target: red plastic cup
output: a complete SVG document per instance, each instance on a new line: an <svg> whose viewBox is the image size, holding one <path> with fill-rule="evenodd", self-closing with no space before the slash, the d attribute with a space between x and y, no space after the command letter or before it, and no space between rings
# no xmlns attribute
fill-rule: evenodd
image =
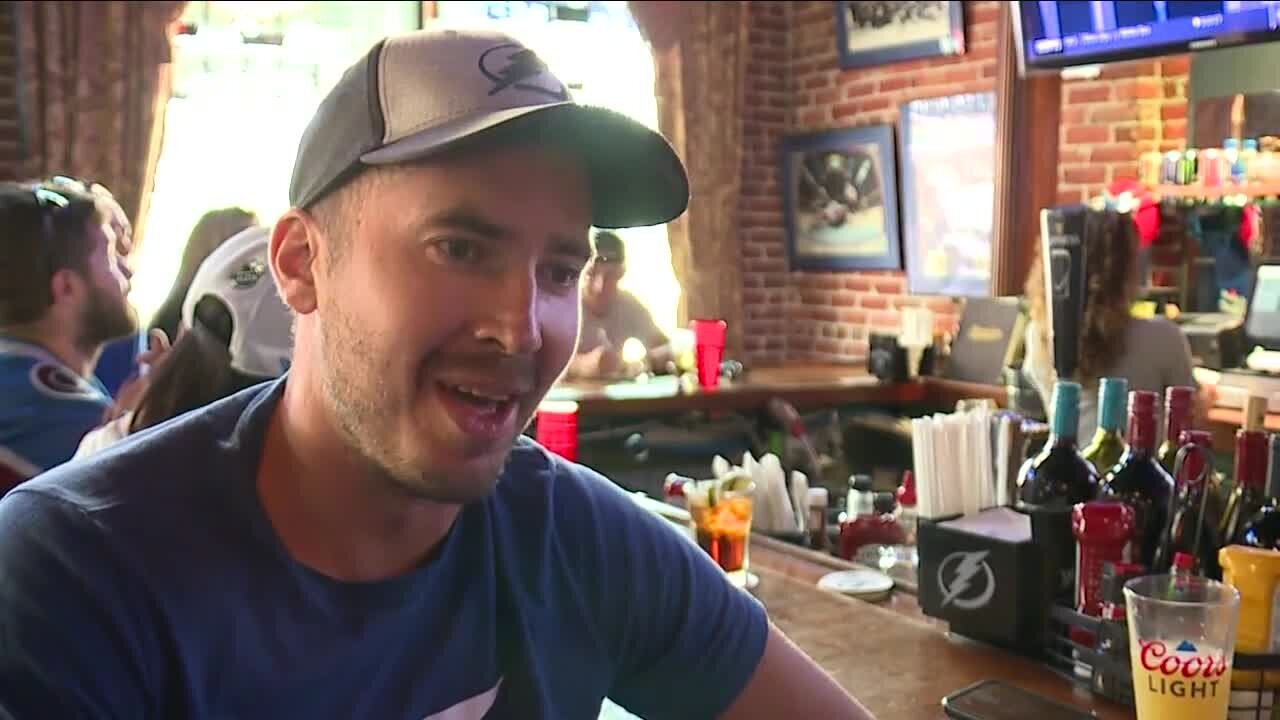
<svg viewBox="0 0 1280 720"><path fill-rule="evenodd" d="M576 461L578 441L578 404L570 401L546 401L540 405L537 414L536 436L539 443L549 451L560 455L571 461Z"/></svg>
<svg viewBox="0 0 1280 720"><path fill-rule="evenodd" d="M695 336L695 355L699 385L703 388L714 388L718 386L727 326L723 320L700 319L692 321L691 326Z"/></svg>

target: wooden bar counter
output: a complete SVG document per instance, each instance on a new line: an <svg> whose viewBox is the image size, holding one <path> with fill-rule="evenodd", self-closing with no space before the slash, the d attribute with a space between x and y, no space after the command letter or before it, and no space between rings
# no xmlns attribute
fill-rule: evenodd
<svg viewBox="0 0 1280 720"><path fill-rule="evenodd" d="M817 580L831 571L857 567L839 559L753 533L750 548L750 568L761 580L752 592L765 606L772 620L799 646L872 711L879 720L933 720L946 717L941 706L942 697L979 681L995 679L1038 693L1108 720L1134 718L1133 711L1094 695L1034 661L991 646L949 634L944 623L922 614L912 593L896 589L887 600L874 604L817 588ZM636 502L683 527L688 517L685 511L636 495Z"/></svg>
<svg viewBox="0 0 1280 720"><path fill-rule="evenodd" d="M949 634L927 619L914 619L894 610L817 589L812 583L787 576L759 562L754 569L762 579L755 592L779 627L881 720L921 720L945 717L940 704L942 697L974 683L990 679L1001 680L1108 719L1131 718L1133 711L1098 698L1030 660Z"/></svg>
<svg viewBox="0 0 1280 720"><path fill-rule="evenodd" d="M770 399L776 397L786 400L801 411L860 404L899 408L922 405L948 409L959 399L990 399L1004 406L1007 392L1003 386L953 381L932 377L899 383L884 383L868 373L864 364L789 364L753 368L738 380L726 382L714 391L680 387L674 378L657 378L649 383L581 381L563 382L553 389L548 399L576 400L581 414L586 417L653 416L671 415L694 411L709 412L742 412L763 410ZM1216 407L1209 412L1209 430L1213 431L1215 448L1221 452L1231 453L1234 445L1234 434L1242 423L1242 413L1236 409ZM1280 432L1280 414L1272 413L1266 418L1266 428L1273 432Z"/></svg>
<svg viewBox="0 0 1280 720"><path fill-rule="evenodd" d="M673 377L657 377L645 383L630 382L566 381L556 386L547 399L576 401L581 415L598 417L667 415L695 411L750 411L763 409L771 398L780 397L802 411L853 404L887 405L896 407L928 402L951 405L959 398L988 398L1003 401L1004 387L929 378L899 383L884 383L868 373L865 365L792 364L783 366L764 366L751 369L738 379L724 382L715 391L682 386Z"/></svg>

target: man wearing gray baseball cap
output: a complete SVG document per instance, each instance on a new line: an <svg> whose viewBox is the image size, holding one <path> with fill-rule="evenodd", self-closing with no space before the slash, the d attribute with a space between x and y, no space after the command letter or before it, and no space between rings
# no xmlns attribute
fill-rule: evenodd
<svg viewBox="0 0 1280 720"><path fill-rule="evenodd" d="M579 275L589 260L588 229L664 223L685 211L689 189L681 162L659 135L612 112L577 105L536 56L509 37L487 32L424 31L385 39L350 69L321 104L300 143L290 191L292 207L274 226L268 262L281 296L296 314L293 364L285 377L132 436L102 454L63 466L20 487L0 502L0 718L373 718L382 719L595 718L605 696L647 718L866 718L870 715L769 623L763 608L664 521L642 510L606 478L553 456L520 434L572 355L578 333Z"/></svg>

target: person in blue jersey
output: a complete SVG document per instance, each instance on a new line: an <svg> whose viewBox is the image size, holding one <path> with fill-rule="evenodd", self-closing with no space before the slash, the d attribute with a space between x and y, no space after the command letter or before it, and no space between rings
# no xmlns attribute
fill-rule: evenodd
<svg viewBox="0 0 1280 720"><path fill-rule="evenodd" d="M147 368L162 358L168 347L169 336L154 330L133 333L107 342L101 350L92 374L121 408L131 405L146 385L144 374ZM132 224L122 206L108 188L98 182L64 175L56 175L42 181L53 188L91 195L97 202L107 221L106 227L110 232L120 261L127 264L134 249ZM114 415L124 411L116 408L108 413Z"/></svg>
<svg viewBox="0 0 1280 720"><path fill-rule="evenodd" d="M135 318L126 300L130 272L119 255L108 216L93 195L55 184L7 183L0 186L0 456L0 492L71 458L85 433L101 422L112 401L92 372L104 343L135 331Z"/></svg>
<svg viewBox="0 0 1280 720"><path fill-rule="evenodd" d="M142 334L132 334L107 342L101 350L93 374L103 386L109 395L115 398L126 382L136 377L137 371L167 338L149 338ZM122 206L106 186L90 180L63 175L55 175L43 181L55 189L64 189L93 196L107 220L106 226L111 233L118 258L127 263L133 250L132 224Z"/></svg>
<svg viewBox="0 0 1280 720"><path fill-rule="evenodd" d="M14 490L0 502L0 718L182 718L595 719L605 698L644 718L868 718L868 713L771 623L762 605L725 575L681 530L642 508L607 478L551 455L521 433L573 354L578 329L580 276L589 259L588 229L667 223L688 206L688 180L680 160L660 135L612 111L579 105L536 55L509 36L493 32L432 30L386 37L349 69L318 107L300 141L289 191L290 207L273 225L267 263L281 297L295 315L292 367L282 377L130 436L98 454L70 462Z"/></svg>

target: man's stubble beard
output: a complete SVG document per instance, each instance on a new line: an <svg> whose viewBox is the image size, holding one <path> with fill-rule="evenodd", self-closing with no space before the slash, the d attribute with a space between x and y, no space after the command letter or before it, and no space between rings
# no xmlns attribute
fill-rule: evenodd
<svg viewBox="0 0 1280 720"><path fill-rule="evenodd" d="M373 365L383 356L365 341L364 336L341 310L331 307L327 318L318 323L322 364L321 381L325 404L347 446L359 456L367 467L371 478L399 494L411 499L456 504L467 503L487 496L496 485L506 462L505 457L487 482L465 482L456 488L448 475L415 466L412 458L402 457L385 438L396 437L394 419L399 417L394 396L382 378L391 376L386 368Z"/></svg>
<svg viewBox="0 0 1280 720"><path fill-rule="evenodd" d="M123 297L117 300L107 292L92 286L92 295L81 313L81 325L77 340L78 347L84 352L94 352L106 343L135 333L138 329L137 314Z"/></svg>

